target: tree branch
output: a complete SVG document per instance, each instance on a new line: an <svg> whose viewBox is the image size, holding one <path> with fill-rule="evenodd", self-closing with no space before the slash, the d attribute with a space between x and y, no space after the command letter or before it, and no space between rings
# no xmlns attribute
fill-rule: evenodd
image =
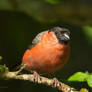
<svg viewBox="0 0 92 92"><path fill-rule="evenodd" d="M2 78L8 78L8 79L19 79L19 80L27 80L31 82L35 82L39 84L44 84L55 88L53 85L53 79L49 79L45 77L40 76L37 81L34 81L35 78L34 78L35 76L33 74L20 74L19 76L18 72L4 72L4 73L0 73L0 77L2 77ZM73 88L61 82L59 82L60 85L57 86L57 89L64 92L88 92L88 90L84 88L84 89L82 89L82 91L81 90L80 91L78 91L75 88ZM83 91L84 90L84 91Z"/></svg>

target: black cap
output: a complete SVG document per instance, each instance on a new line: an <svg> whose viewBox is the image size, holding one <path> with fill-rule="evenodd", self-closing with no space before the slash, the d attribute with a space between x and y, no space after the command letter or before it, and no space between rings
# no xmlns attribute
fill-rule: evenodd
<svg viewBox="0 0 92 92"><path fill-rule="evenodd" d="M49 30L50 33L51 31L54 32L54 33L61 44L67 44L70 40L70 31L68 29L59 27L55 27Z"/></svg>

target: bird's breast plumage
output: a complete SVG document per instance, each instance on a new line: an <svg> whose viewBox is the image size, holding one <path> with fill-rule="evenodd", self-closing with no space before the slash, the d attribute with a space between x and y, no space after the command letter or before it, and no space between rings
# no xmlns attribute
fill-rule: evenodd
<svg viewBox="0 0 92 92"><path fill-rule="evenodd" d="M67 61L69 57L70 52L70 48L69 43L67 46L59 44L57 39L54 34L50 32L48 36L48 33L44 33L42 36L41 41L31 49L27 50L24 54L23 58L22 62L23 60L23 64L26 64L28 69L37 71L37 72L42 74L46 73L44 74L52 73L58 70L63 67L63 66Z"/></svg>

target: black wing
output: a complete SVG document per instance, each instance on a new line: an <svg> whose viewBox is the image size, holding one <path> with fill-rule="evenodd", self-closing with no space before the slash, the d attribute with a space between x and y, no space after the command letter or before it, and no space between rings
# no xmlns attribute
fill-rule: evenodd
<svg viewBox="0 0 92 92"><path fill-rule="evenodd" d="M33 38L32 45L29 46L29 49L33 48L33 47L41 41L42 34L45 32L49 32L47 31L42 31L44 32L40 32L34 39Z"/></svg>

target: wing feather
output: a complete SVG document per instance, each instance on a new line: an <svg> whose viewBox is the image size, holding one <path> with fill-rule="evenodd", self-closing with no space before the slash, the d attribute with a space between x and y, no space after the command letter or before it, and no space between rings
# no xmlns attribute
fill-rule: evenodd
<svg viewBox="0 0 92 92"><path fill-rule="evenodd" d="M29 47L30 50L32 48L41 41L42 34L45 32L49 32L47 31L42 31L44 32L40 32L33 40L32 43Z"/></svg>

